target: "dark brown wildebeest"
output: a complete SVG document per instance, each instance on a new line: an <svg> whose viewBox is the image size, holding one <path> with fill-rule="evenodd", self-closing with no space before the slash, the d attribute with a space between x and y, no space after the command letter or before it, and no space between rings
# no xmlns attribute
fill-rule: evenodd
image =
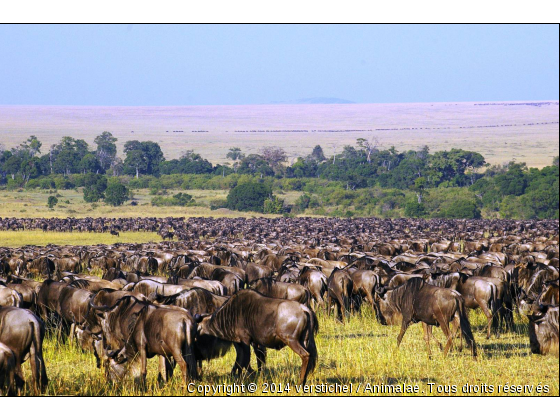
<svg viewBox="0 0 560 420"><path fill-rule="evenodd" d="M162 356L165 361L165 374L163 381L169 380L177 363L180 367L185 385L189 379L198 379L198 375L194 349L197 327L188 311L178 307L160 307L144 302L144 308L139 311L129 338L122 349L117 353L113 355L114 365L121 366L127 362L131 361L135 381L145 387L147 372L147 359L156 356Z"/></svg>
<svg viewBox="0 0 560 420"><path fill-rule="evenodd" d="M4 306L21 307L23 306L23 298L21 294L15 290L8 287L2 283L0 283L0 306Z"/></svg>
<svg viewBox="0 0 560 420"><path fill-rule="evenodd" d="M216 280L220 282L224 287L224 294L230 296L236 293L240 290L244 288L245 284L244 280L237 273L233 273L224 269L220 267L220 268L215 269L211 276L212 280Z"/></svg>
<svg viewBox="0 0 560 420"><path fill-rule="evenodd" d="M24 381L21 364L29 357L34 387L36 392L45 390L48 382L42 348L45 331L43 322L34 314L30 311L25 309L10 307L0 307L0 341L10 348L15 357L15 363L16 385L20 389L24 386Z"/></svg>
<svg viewBox="0 0 560 420"><path fill-rule="evenodd" d="M302 358L302 365L300 373L300 383L305 384L308 374L314 370L317 362L317 352L314 335L318 330L318 322L313 311L298 302L269 298L251 290L242 290L231 298L212 315L196 314L195 321L199 323L199 334L213 336L223 340L233 342L237 352L237 357L232 374L239 374L250 366L250 344L256 345L263 349L267 348L280 349L287 345ZM266 352L262 349L257 356L264 364L266 360Z"/></svg>
<svg viewBox="0 0 560 420"><path fill-rule="evenodd" d="M50 279L56 270L56 266L54 261L50 258L46 256L42 256L27 262L25 267L27 273L30 273L38 277L45 277Z"/></svg>
<svg viewBox="0 0 560 420"><path fill-rule="evenodd" d="M158 296L155 302L160 304L177 306L186 309L192 314L209 314L214 312L227 301L229 297L216 295L202 288L194 288L171 296ZM195 341L195 357L200 367L202 367L202 360L210 360L222 357L228 352L233 343L208 335L198 336Z"/></svg>
<svg viewBox="0 0 560 420"><path fill-rule="evenodd" d="M50 280L46 280L40 289L37 298L37 305L38 313L48 326L57 327L60 320L59 313L60 313L59 306L59 297L62 289L68 285L67 283Z"/></svg>
<svg viewBox="0 0 560 420"><path fill-rule="evenodd" d="M273 298L295 301L303 304L309 306L311 299L311 295L308 289L298 284L287 283L275 281L271 278L263 279L256 280L248 284L249 288L256 291L265 296Z"/></svg>
<svg viewBox="0 0 560 420"><path fill-rule="evenodd" d="M156 293L160 295L172 295L184 290L187 290L193 286L191 286L172 284L164 284L151 280L141 280L136 283L131 283L126 286L121 290L126 291L132 291L143 294L145 296L151 299Z"/></svg>
<svg viewBox="0 0 560 420"><path fill-rule="evenodd" d="M370 270L355 270L351 275L353 286L353 292L352 290L355 305L358 306L364 297L371 306L373 311L376 315L376 319L380 319L376 306L374 296L374 290L375 286L380 285L380 280L377 274Z"/></svg>
<svg viewBox="0 0 560 420"><path fill-rule="evenodd" d="M346 312L350 313L350 307L353 285L352 280L348 272L338 268L334 268L327 282L327 313L330 317L331 307L333 301L337 308L337 314L338 320L344 323Z"/></svg>
<svg viewBox="0 0 560 420"><path fill-rule="evenodd" d="M94 293L89 290L76 287L72 283L68 286L63 288L60 294L58 307L59 309L59 314L63 321L63 329L65 332L64 337L68 334L71 344L73 341L77 325L81 325L86 321L86 317L89 311L89 302Z"/></svg>
<svg viewBox="0 0 560 420"><path fill-rule="evenodd" d="M397 346L399 346L408 327L413 323L422 322L424 330L424 337L430 355L429 339L431 335L431 326L440 326L447 338L447 343L443 351L446 356L452 345L453 334L448 324L458 315L461 332L464 338L472 352L473 357L476 358L476 346L469 321L467 316L463 297L457 291L431 285L420 279L415 278L402 285L392 289L383 286L377 288L376 292L380 299L389 301L390 305L400 312L402 316L401 330L397 338Z"/></svg>
<svg viewBox="0 0 560 420"><path fill-rule="evenodd" d="M263 278L272 277L273 273L274 273L274 269L268 266L254 263L247 263L245 270L247 277L247 281L250 282Z"/></svg>
<svg viewBox="0 0 560 420"><path fill-rule="evenodd" d="M528 306L523 305L523 311L527 316L529 320L529 334L530 346L532 353L537 354L546 355L550 353L558 357L559 355L559 309L558 305L546 305L534 303Z"/></svg>
<svg viewBox="0 0 560 420"><path fill-rule="evenodd" d="M37 298L37 293L32 285L20 282L16 283L10 282L5 286L16 291L20 294L22 298L22 302L21 307L27 309L34 311L36 310ZM13 277L9 279L13 282Z"/></svg>
<svg viewBox="0 0 560 420"><path fill-rule="evenodd" d="M435 286L449 288L458 291L463 297L466 308L472 309L476 309L480 307L487 319L487 340L491 335L493 322L497 320L496 315L500 307L498 297L498 291L496 286L491 280L491 278L483 277L469 277L463 273L450 273L452 274L441 275L435 278L429 276L425 277L428 283ZM496 336L499 337L499 327L496 330Z"/></svg>
<svg viewBox="0 0 560 420"><path fill-rule="evenodd" d="M16 394L16 382L15 378L16 374L16 365L15 356L12 350L0 341L0 395L15 396Z"/></svg>
<svg viewBox="0 0 560 420"><path fill-rule="evenodd" d="M325 303L324 298L327 291L327 278L325 274L317 268L306 266L304 266L299 275L297 282L309 290L314 301L320 306L324 306Z"/></svg>

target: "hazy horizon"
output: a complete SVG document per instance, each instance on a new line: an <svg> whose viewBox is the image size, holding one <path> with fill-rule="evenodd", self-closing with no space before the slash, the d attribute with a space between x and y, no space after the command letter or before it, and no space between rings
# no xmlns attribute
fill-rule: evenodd
<svg viewBox="0 0 560 420"><path fill-rule="evenodd" d="M559 99L559 48L558 25L0 25L0 53L5 64L0 67L0 104L32 106L168 106L255 105L317 103L395 104L414 103L550 101Z"/></svg>

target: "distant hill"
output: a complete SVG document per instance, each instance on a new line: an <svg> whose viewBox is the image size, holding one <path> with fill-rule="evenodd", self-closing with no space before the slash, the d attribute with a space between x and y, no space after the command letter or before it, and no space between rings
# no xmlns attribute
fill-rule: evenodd
<svg viewBox="0 0 560 420"><path fill-rule="evenodd" d="M271 104L354 104L355 102L344 99L339 98L319 97L313 98L307 98L289 101L275 101Z"/></svg>

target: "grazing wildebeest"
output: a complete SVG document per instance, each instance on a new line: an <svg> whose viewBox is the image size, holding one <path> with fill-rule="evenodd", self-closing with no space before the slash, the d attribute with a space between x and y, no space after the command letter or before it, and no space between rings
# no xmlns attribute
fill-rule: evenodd
<svg viewBox="0 0 560 420"><path fill-rule="evenodd" d="M15 378L16 372L16 365L15 356L12 350L7 346L0 341L0 396L2 396L4 392L8 396L12 396L16 395L16 382Z"/></svg>
<svg viewBox="0 0 560 420"><path fill-rule="evenodd" d="M547 305L535 303L528 306L523 305L523 311L527 316L529 320L529 334L530 346L532 353L537 354L546 355L550 353L558 357L559 355L559 309L558 305Z"/></svg>
<svg viewBox="0 0 560 420"><path fill-rule="evenodd" d="M157 296L156 303L167 305L174 305L186 309L192 314L209 314L214 312L227 301L230 297L216 295L202 288L193 288L171 296ZM224 356L228 352L233 343L208 335L203 335L196 338L194 347L195 353L195 358L201 368L203 360L210 360Z"/></svg>
<svg viewBox="0 0 560 420"><path fill-rule="evenodd" d="M165 375L163 381L169 380L177 363L180 367L183 381L186 385L189 379L198 379L198 375L194 347L197 328L191 316L187 310L177 307L159 307L144 302L144 308L140 311L132 329L130 337L126 342L124 347L114 356L114 360L117 365L121 365L128 361L139 366L139 371L134 372L136 382L145 387L147 372L147 359L157 355L163 357L165 361Z"/></svg>
<svg viewBox="0 0 560 420"><path fill-rule="evenodd" d="M255 344L262 348L281 349L287 345L302 358L302 365L300 373L300 383L305 384L308 374L313 371L317 362L317 352L314 335L318 330L318 322L313 311L304 305L297 302L280 299L269 298L251 290L242 290L232 297L212 315L196 314L195 321L199 323L199 334L213 336L223 340L233 342L237 352L237 357L232 374L239 374L250 366L250 345ZM257 354L265 364L266 354L264 350Z"/></svg>
<svg viewBox="0 0 560 420"><path fill-rule="evenodd" d="M474 358L476 358L476 346L469 321L465 309L464 300L460 293L450 289L433 286L420 279L415 278L391 290L384 286L376 288L376 293L381 299L389 301L391 306L400 312L402 316L401 330L397 338L397 346L399 346L407 329L412 323L423 322L425 340L430 354L429 338L431 334L431 326L439 325L447 338L447 343L443 351L446 356L452 344L453 334L448 324L458 315L462 335L471 351Z"/></svg>
<svg viewBox="0 0 560 420"><path fill-rule="evenodd" d="M344 323L346 312L350 312L350 307L353 285L352 280L348 272L338 268L334 268L327 282L327 313L330 317L331 307L333 301L337 308L337 314L338 320Z"/></svg>
<svg viewBox="0 0 560 420"><path fill-rule="evenodd" d="M15 370L17 387L20 389L24 386L24 380L21 365L27 357L29 358L34 386L36 392L45 390L48 382L42 348L45 331L43 322L34 314L30 311L25 309L10 307L0 307L0 341L10 348L15 357Z"/></svg>

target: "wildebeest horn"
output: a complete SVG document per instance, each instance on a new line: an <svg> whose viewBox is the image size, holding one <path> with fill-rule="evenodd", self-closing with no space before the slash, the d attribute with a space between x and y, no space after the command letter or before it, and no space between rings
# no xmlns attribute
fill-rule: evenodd
<svg viewBox="0 0 560 420"><path fill-rule="evenodd" d="M194 320L196 323L200 323L203 319L209 315L210 314L195 314L194 316Z"/></svg>

